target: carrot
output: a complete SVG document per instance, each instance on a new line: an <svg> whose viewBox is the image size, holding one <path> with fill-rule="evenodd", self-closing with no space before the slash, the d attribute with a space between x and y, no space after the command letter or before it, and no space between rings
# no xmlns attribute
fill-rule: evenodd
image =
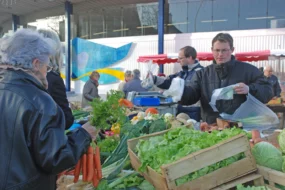
<svg viewBox="0 0 285 190"><path fill-rule="evenodd" d="M252 130L252 138L255 142L255 139L257 139L261 138L260 133L258 130Z"/></svg>
<svg viewBox="0 0 285 190"><path fill-rule="evenodd" d="M83 179L83 182L86 182L87 180L87 155L85 154L83 154L82 159L82 173L83 177L82 175Z"/></svg>
<svg viewBox="0 0 285 190"><path fill-rule="evenodd" d="M100 151L98 146L96 146L95 151L94 159L95 165L95 167L97 171L97 176L99 180L102 179L102 171L100 159Z"/></svg>
<svg viewBox="0 0 285 190"><path fill-rule="evenodd" d="M97 170L98 169L94 168L94 173L92 181L94 187L97 188L98 184L99 184L99 180L97 174ZM95 160L94 163L95 165Z"/></svg>
<svg viewBox="0 0 285 190"><path fill-rule="evenodd" d="M93 147L91 146L88 147L87 156L87 181L90 182L92 181L94 173L93 157Z"/></svg>
<svg viewBox="0 0 285 190"><path fill-rule="evenodd" d="M77 183L78 181L81 169L81 161L82 163L81 158L76 165L75 167L74 176L74 181L72 182Z"/></svg>

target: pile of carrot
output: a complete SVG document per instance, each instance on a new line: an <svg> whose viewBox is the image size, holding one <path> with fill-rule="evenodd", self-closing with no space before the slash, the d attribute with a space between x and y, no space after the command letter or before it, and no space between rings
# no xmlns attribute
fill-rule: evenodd
<svg viewBox="0 0 285 190"><path fill-rule="evenodd" d="M97 187L99 183L100 179L102 179L102 170L100 158L100 151L98 146L97 145L94 151L94 148L91 146L89 146L87 152L88 153L83 154L83 155L76 165L75 167L74 174L74 183L77 183L79 178L80 173L82 173L82 178L83 182L92 182L94 187Z"/></svg>
<svg viewBox="0 0 285 190"><path fill-rule="evenodd" d="M252 135L252 139L250 139L250 146L252 147L256 144L260 142L267 142L271 144L277 148L280 148L279 144L273 143L274 142L269 142L261 138L260 132L257 130L253 130L251 131Z"/></svg>

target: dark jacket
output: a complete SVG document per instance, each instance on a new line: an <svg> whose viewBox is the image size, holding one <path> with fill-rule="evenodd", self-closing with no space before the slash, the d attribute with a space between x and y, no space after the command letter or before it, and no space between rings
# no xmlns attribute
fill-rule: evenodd
<svg viewBox="0 0 285 190"><path fill-rule="evenodd" d="M182 68L182 71L179 72L175 74L171 75L170 75L165 79L161 77L154 76L154 82L156 85L158 87L162 89L169 89L170 86L173 79L179 76L180 77L185 80L185 86L188 82L189 85L191 79L196 71L203 69L204 67L200 65L201 64L197 61L196 60L195 65L193 68L189 69L187 66Z"/></svg>
<svg viewBox="0 0 285 190"><path fill-rule="evenodd" d="M52 71L47 74L48 88L48 92L52 97L55 102L59 105L63 112L65 116L66 125L65 129L66 129L70 128L74 121L74 116L73 118L72 112L69 106L69 102L68 102L66 94L66 90L63 79L60 77L60 73L59 73Z"/></svg>
<svg viewBox="0 0 285 190"><path fill-rule="evenodd" d="M275 75L271 75L270 77L266 77L266 78L271 84L273 88L273 90L274 96L279 97L280 97L281 91L280 85L278 79Z"/></svg>
<svg viewBox="0 0 285 190"><path fill-rule="evenodd" d="M142 82L139 78L135 78L127 82L124 86L123 90L126 95L127 95L128 92L133 92L131 91L139 92L143 92L147 91L146 89L141 86L141 82Z"/></svg>
<svg viewBox="0 0 285 190"><path fill-rule="evenodd" d="M95 98L100 98L99 94L98 93L98 87L96 83L91 79L89 79L85 84L83 89L82 100L82 108L83 108L90 105L89 102L93 102L91 101Z"/></svg>
<svg viewBox="0 0 285 190"><path fill-rule="evenodd" d="M205 121L210 124L216 122L216 118L219 117L219 113L213 111L209 103L211 99L212 93L214 90L220 88L239 83L244 83L249 86L249 92L256 98L262 102L266 103L273 97L272 88L268 81L264 78L262 73L254 66L247 63L241 62L236 60L232 56L232 60L226 63L219 65L215 63L195 73L189 85L185 86L185 87L182 99L183 100L182 105L190 105L196 102L200 99L201 102L202 116L203 121ZM216 106L220 113L224 112L229 114L233 114L236 109L246 100L246 95L242 95L234 94L234 100L218 100Z"/></svg>
<svg viewBox="0 0 285 190"><path fill-rule="evenodd" d="M0 71L0 121L1 119L0 132L1 136L0 141L0 190L55 190L56 174L57 174L75 165L81 156L87 149L91 141L90 135L82 128L73 131L65 136L65 121L63 112L39 82L32 76L20 70L16 71L8 69Z"/></svg>

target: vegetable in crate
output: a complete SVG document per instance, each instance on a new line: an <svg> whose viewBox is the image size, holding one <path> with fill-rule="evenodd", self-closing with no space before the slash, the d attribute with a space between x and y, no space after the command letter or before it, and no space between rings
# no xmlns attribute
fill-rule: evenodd
<svg viewBox="0 0 285 190"><path fill-rule="evenodd" d="M126 121L125 108L119 105L119 99L123 97L124 93L120 91L111 90L107 97L106 101L97 98L93 99L93 100L91 104L93 110L91 116L91 124L96 127L102 129L109 129L113 123L118 123L121 125Z"/></svg>
<svg viewBox="0 0 285 190"><path fill-rule="evenodd" d="M278 137L278 141L280 146L281 151L284 153L285 153L285 129L283 129L280 133Z"/></svg>
<svg viewBox="0 0 285 190"><path fill-rule="evenodd" d="M237 185L236 189L239 190L269 190L271 189L265 186L260 186L256 187L252 186L253 187L248 186L246 187L240 184L241 185Z"/></svg>
<svg viewBox="0 0 285 190"><path fill-rule="evenodd" d="M252 152L253 155L256 160L257 164L279 171L282 171L282 166L283 160L281 151L279 150L271 144L267 142L261 142L259 143L254 145Z"/></svg>
<svg viewBox="0 0 285 190"><path fill-rule="evenodd" d="M207 148L220 142L240 134L245 134L247 133L237 128L226 129L222 131L214 131L211 133L207 133L196 130L185 128L187 127L178 127L180 128L175 128L160 136L156 136L152 137L147 140L140 140L136 147L138 151L138 156L142 164L139 170L141 171L145 171L147 166L149 166L158 172L160 172L160 166L174 162L185 156L200 150ZM229 158L229 160L226 160L224 164L218 163L213 168L218 168L221 166L226 166L233 162L232 160L236 161L242 158L242 155L238 155L234 158ZM205 171L200 171L199 175L200 177L203 172L205 175ZM206 173L211 171L211 169L207 169ZM190 178L193 179L191 175Z"/></svg>

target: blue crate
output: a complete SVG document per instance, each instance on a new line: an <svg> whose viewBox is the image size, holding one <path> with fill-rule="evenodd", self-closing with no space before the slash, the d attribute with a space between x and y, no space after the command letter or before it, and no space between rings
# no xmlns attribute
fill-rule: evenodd
<svg viewBox="0 0 285 190"><path fill-rule="evenodd" d="M160 99L158 98L152 98L141 97L137 98L134 98L133 100L133 104L137 106L156 106L160 105Z"/></svg>

